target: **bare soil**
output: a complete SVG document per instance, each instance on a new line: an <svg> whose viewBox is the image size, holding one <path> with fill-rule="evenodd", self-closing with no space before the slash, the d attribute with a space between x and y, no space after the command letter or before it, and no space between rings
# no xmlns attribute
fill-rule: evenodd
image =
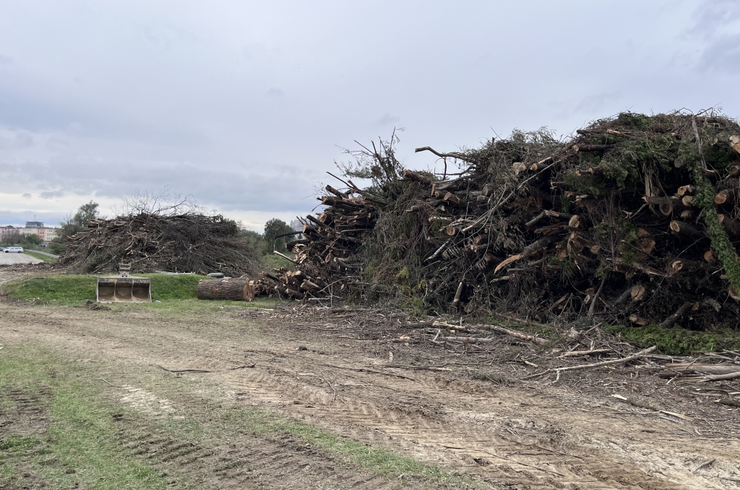
<svg viewBox="0 0 740 490"><path fill-rule="evenodd" d="M66 352L71 360L94 363L121 403L153 419L185 413L207 416L212 407L256 406L366 444L389 450L502 489L740 489L740 409L715 403L720 398L740 392L740 383L728 381L709 384L669 383L636 366L604 367L530 379L523 379L548 367L595 362L595 358L558 359L558 349L537 346L505 337L481 345L434 344L435 331L400 327L404 314L368 309L306 307L290 303L271 310L226 306L219 310L170 317L153 309L118 306L111 310L15 304L0 298L0 338L6 346L32 341ZM121 419L121 449L167 466L174 479L180 474L206 488L400 488L402 483L351 466L326 451L308 447L296 438L262 438L253 434L225 434L219 445L172 440L153 430L143 433L130 425L141 421ZM26 431L44 430L45 419L20 392L14 394L20 406L30 403L29 410L18 410L14 425L9 413L0 414L0 431L13 426ZM156 379L172 381L181 380L177 394ZM24 272L0 269L0 282ZM614 397L615 393L634 401L634 406Z"/></svg>

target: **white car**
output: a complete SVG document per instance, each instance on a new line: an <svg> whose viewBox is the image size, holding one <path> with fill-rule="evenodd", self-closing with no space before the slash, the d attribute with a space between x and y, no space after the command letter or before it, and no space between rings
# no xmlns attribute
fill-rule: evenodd
<svg viewBox="0 0 740 490"><path fill-rule="evenodd" d="M6 253L23 253L24 251L22 247L8 247L4 249L5 254Z"/></svg>

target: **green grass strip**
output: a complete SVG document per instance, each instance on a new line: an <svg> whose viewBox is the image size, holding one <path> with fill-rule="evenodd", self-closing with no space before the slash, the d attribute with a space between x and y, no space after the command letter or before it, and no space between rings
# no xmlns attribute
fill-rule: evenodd
<svg viewBox="0 0 740 490"><path fill-rule="evenodd" d="M26 398L36 399L49 418L48 427L45 432L26 436L3 433L0 437L0 487L35 488L42 481L47 488L130 489L164 489L169 487L165 478L139 460L120 451L114 419L117 407L98 397L94 386L81 381L74 369L66 368L61 360L48 351L24 347L4 350L4 355L0 357L0 391L7 395L11 390L22 391ZM22 415L17 406L14 410L12 397L3 395L0 410Z"/></svg>
<svg viewBox="0 0 740 490"><path fill-rule="evenodd" d="M3 289L9 293L11 300L32 301L45 304L65 305L70 306L83 304L89 300L96 301L97 276L89 275L67 275L63 274L43 277L33 277L7 283L3 285ZM178 275L160 274L142 274L151 280L152 300L165 301L196 298L197 283L205 277L188 274Z"/></svg>
<svg viewBox="0 0 740 490"><path fill-rule="evenodd" d="M26 250L25 249L25 254L38 259L42 260L47 263L55 263L57 259L54 258L44 254L32 251Z"/></svg>

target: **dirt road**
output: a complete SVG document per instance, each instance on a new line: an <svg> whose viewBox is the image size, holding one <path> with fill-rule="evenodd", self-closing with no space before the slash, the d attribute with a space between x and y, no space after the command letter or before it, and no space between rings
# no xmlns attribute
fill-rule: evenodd
<svg viewBox="0 0 740 490"><path fill-rule="evenodd" d="M59 350L72 360L96 363L122 404L139 409L144 416L155 418L208 409L208 402L220 406L256 406L374 447L383 448L472 478L481 485L504 489L713 489L740 488L739 409L712 403L723 393L740 391L737 384L701 385L672 384L629 367L592 370L530 380L522 379L557 358L553 351L515 343L505 338L482 347L432 344L434 332L398 328L399 318L385 311L283 307L271 311L236 307L174 315L147 308L119 306L110 311L77 308L16 305L0 300L0 340L6 347L31 342ZM262 440L259 449L233 434L230 457L269 477L258 488L398 488L400 483L359 469L342 467L319 452L308 452L292 440ZM210 466L194 469L198 459L192 452L168 453L184 475L200 471L203 488L252 488L236 473L216 481L205 474ZM122 450L154 455L165 445L174 443L152 434L127 441L127 429L122 429ZM638 401L639 408L613 397L614 393ZM214 457L211 449L202 459Z"/></svg>

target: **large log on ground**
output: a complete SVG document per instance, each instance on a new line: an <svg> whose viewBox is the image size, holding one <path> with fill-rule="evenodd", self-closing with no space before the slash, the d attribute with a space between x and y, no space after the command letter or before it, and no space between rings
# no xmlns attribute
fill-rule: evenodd
<svg viewBox="0 0 740 490"><path fill-rule="evenodd" d="M202 280L198 284L196 292L197 299L208 300L222 300L245 301L253 301L255 294L255 289L253 283L247 278L230 278L228 279Z"/></svg>

